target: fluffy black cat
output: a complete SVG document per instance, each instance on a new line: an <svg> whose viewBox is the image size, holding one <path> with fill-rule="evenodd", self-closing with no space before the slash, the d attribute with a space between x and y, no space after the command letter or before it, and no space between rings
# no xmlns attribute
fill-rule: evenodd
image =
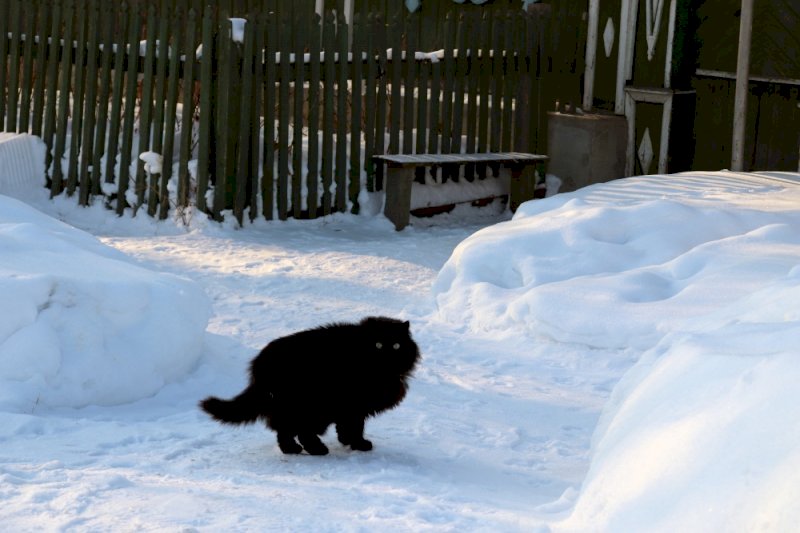
<svg viewBox="0 0 800 533"><path fill-rule="evenodd" d="M284 454L298 454L304 450L311 455L327 455L328 449L319 438L331 424L335 424L339 442L355 450L370 451L373 444L363 436L366 418L397 406L407 394L408 381L420 357L418 347L410 335L410 323L386 317L367 317L359 323L336 323L296 333L271 341L250 364L250 385L231 401L210 397L201 402L200 407L218 421L231 424L246 424L261 419L276 432L279 447Z"/></svg>

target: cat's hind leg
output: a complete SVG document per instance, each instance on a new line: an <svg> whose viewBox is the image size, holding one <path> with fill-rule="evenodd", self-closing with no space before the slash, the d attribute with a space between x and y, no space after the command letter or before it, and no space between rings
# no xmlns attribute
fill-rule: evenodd
<svg viewBox="0 0 800 533"><path fill-rule="evenodd" d="M311 455L326 455L329 451L325 444L320 440L318 435L313 432L305 432L298 435L298 439L305 450L307 452Z"/></svg>
<svg viewBox="0 0 800 533"><path fill-rule="evenodd" d="M285 432L278 431L277 436L278 444L281 451L285 454L300 454L304 448L296 442L294 434Z"/></svg>

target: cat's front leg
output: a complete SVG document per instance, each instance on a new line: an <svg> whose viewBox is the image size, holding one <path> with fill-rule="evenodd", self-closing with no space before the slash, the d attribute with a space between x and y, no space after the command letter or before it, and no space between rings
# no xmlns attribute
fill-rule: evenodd
<svg viewBox="0 0 800 533"><path fill-rule="evenodd" d="M364 419L351 419L346 421L340 421L336 423L337 436L339 441L344 445L349 445L353 450L362 451L370 451L373 447L372 443L363 437L364 425Z"/></svg>

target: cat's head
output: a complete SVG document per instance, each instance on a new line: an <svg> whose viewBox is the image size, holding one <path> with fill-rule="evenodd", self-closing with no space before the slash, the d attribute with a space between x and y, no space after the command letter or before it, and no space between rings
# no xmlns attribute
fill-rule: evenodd
<svg viewBox="0 0 800 533"><path fill-rule="evenodd" d="M411 336L410 327L410 322L386 317L366 317L361 323L365 328L370 350L375 362L379 363L381 367L406 376L412 372L420 357L419 348Z"/></svg>

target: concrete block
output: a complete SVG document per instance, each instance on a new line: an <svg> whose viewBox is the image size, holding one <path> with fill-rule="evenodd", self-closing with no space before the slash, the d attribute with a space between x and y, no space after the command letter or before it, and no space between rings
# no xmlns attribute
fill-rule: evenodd
<svg viewBox="0 0 800 533"><path fill-rule="evenodd" d="M547 172L560 178L563 182L560 192L571 191L592 184L624 177L625 173L627 138L627 122L624 116L600 114L567 114L548 111L548 153L550 157Z"/></svg>

